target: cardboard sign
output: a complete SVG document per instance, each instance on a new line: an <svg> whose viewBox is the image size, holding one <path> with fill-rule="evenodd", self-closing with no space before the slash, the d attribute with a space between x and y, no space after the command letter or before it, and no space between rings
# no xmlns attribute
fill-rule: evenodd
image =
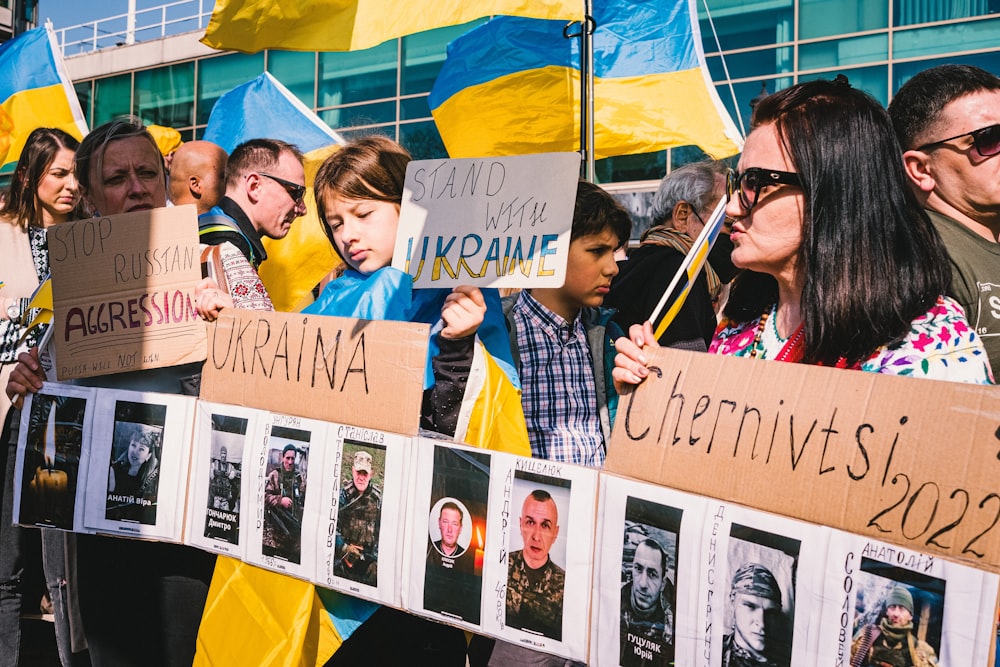
<svg viewBox="0 0 1000 667"><path fill-rule="evenodd" d="M791 364L772 363L663 349L651 353L651 376L620 401L606 467L610 471L895 543L917 551L940 554L992 571L1000 571L1000 389Z"/></svg>
<svg viewBox="0 0 1000 667"><path fill-rule="evenodd" d="M56 358L56 376L61 380L164 367L199 361L205 359L205 328L195 309L194 288L201 279L196 209L190 205L82 220L53 226L47 235L53 285Z"/></svg>
<svg viewBox="0 0 1000 667"><path fill-rule="evenodd" d="M477 159L416 160L408 164L395 248L393 266L414 276L414 287L453 287L464 284L485 287L560 287L564 281L580 161L579 153L553 153Z"/></svg>
<svg viewBox="0 0 1000 667"><path fill-rule="evenodd" d="M226 309L209 329L208 358L203 371L201 399L239 405L327 421L332 421L414 435L418 429L429 337L429 325L404 322L372 321L311 315Z"/></svg>

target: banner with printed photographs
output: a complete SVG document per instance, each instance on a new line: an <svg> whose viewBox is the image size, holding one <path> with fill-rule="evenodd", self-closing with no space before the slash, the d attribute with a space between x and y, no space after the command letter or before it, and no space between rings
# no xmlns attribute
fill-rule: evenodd
<svg viewBox="0 0 1000 667"><path fill-rule="evenodd" d="M646 666L690 664L718 667L738 665L865 664L986 664L994 637L999 575L871 539L591 469L473 448L449 441L420 438L177 396L46 383L22 410L14 475L14 520L25 525L185 543L533 650L595 665ZM949 540L940 529L927 539Z"/></svg>

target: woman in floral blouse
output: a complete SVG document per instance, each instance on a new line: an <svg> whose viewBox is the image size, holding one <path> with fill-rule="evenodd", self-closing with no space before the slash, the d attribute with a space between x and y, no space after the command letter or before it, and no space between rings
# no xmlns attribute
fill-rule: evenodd
<svg viewBox="0 0 1000 667"><path fill-rule="evenodd" d="M992 383L992 376L985 351L958 304L944 295L951 276L945 248L907 185L898 147L886 112L872 97L851 87L842 75L835 80L803 83L771 95L758 104L737 173L730 173L727 213L732 220L733 264L745 270L736 280L709 352L754 358L815 364L963 382ZM614 377L618 383L638 383L647 374L640 347L656 341L647 325L631 327L630 339L619 339Z"/></svg>

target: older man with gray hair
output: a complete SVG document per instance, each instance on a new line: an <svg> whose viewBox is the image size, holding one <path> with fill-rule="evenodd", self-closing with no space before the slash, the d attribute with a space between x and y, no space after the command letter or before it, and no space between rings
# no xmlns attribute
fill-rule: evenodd
<svg viewBox="0 0 1000 667"><path fill-rule="evenodd" d="M674 170L662 180L653 200L652 215L654 224L641 235L640 246L618 265L620 269L605 300L605 305L617 309L615 320L626 332L632 324L640 324L648 319L708 220L711 213L726 191L727 166L717 161L704 161L685 165ZM720 234L703 272L698 275L682 307L671 324L659 338L660 345L706 352L717 324L715 302L724 286L736 273L729 257L732 247L726 234Z"/></svg>

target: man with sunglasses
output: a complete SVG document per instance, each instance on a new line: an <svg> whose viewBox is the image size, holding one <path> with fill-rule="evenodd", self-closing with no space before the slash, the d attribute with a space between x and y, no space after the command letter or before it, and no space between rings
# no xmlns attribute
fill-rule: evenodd
<svg viewBox="0 0 1000 667"><path fill-rule="evenodd" d="M273 139L252 139L236 147L231 154L226 165L226 193L218 205L199 217L200 241L207 245L219 245L228 241L240 250L256 270L267 256L261 241L262 236L277 239L285 238L295 218L305 215L303 154L295 145Z"/></svg>
<svg viewBox="0 0 1000 667"><path fill-rule="evenodd" d="M961 304L970 323L983 342L995 373L1000 367L1000 156L1000 78L977 67L950 64L931 68L916 75L897 92L889 108L895 131L903 150L903 161L913 189L940 234L951 257L952 279L948 294Z"/></svg>

